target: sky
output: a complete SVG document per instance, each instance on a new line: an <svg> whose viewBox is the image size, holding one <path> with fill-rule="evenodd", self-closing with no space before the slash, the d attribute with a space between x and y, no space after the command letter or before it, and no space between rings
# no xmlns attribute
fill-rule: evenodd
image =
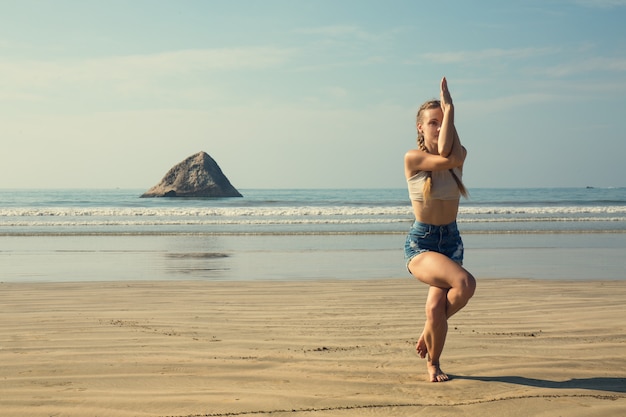
<svg viewBox="0 0 626 417"><path fill-rule="evenodd" d="M159 182L171 166L202 150L213 157L236 189L287 188L404 188L403 156L416 145L415 112L422 102L439 96L439 80L446 75L455 105L455 125L468 152L463 177L467 188L500 187L626 187L626 132L626 0L495 0L491 1L347 0L48 0L0 0L0 188L104 188L147 189Z"/></svg>

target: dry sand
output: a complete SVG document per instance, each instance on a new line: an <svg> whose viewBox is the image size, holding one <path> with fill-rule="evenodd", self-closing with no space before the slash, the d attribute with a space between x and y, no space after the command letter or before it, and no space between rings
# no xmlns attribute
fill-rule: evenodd
<svg viewBox="0 0 626 417"><path fill-rule="evenodd" d="M525 280L479 280L478 292L467 308L452 319L441 367L454 378L447 383L427 383L424 361L414 354L414 344L423 323L424 285L409 279L401 280L309 282L110 282L100 283L0 284L0 416L269 416L486 416L625 416L626 412L626 287L623 282L576 282Z"/></svg>

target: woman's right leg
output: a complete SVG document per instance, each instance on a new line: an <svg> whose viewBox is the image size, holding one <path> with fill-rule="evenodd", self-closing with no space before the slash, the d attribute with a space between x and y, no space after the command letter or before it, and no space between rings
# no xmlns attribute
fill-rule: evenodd
<svg viewBox="0 0 626 417"><path fill-rule="evenodd" d="M430 286L425 307L426 319L422 335L426 350L428 374L431 382L442 382L448 380L448 376L440 369L440 358L445 344L448 328L448 322L446 312L447 299L446 295L448 290L442 289L438 287Z"/></svg>
<svg viewBox="0 0 626 417"><path fill-rule="evenodd" d="M476 285L476 281L472 275L460 265L444 255L433 251L429 251L420 254L412 258L408 266L413 276L422 282L431 286L447 290L446 297L446 314L447 318L452 316L465 306L474 293Z"/></svg>

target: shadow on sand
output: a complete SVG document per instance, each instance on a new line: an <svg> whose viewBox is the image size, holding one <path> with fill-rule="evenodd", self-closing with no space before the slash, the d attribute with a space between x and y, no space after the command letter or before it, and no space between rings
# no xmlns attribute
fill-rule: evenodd
<svg viewBox="0 0 626 417"><path fill-rule="evenodd" d="M572 379L565 381L554 381L530 378L518 376L467 376L451 375L452 379L481 381L488 382L501 382L520 385L543 388L560 389L584 389L622 393L626 393L626 378L606 377L600 377L577 379Z"/></svg>

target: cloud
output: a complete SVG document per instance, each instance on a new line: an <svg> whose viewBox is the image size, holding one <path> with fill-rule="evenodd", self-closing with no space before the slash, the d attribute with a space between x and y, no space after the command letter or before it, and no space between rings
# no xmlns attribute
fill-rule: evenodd
<svg viewBox="0 0 626 417"><path fill-rule="evenodd" d="M470 112L475 110L482 114L507 112L509 110L529 105L554 101L559 99L558 95L541 92L527 92L529 93L512 94L488 99L468 100L463 101L463 108Z"/></svg>
<svg viewBox="0 0 626 417"><path fill-rule="evenodd" d="M342 87L335 86L333 87L328 87L323 89L323 90L327 95L329 97L336 99L343 99L348 97L349 95L348 91L344 88Z"/></svg>
<svg viewBox="0 0 626 417"><path fill-rule="evenodd" d="M549 66L535 71L553 77L563 77L594 72L626 72L626 58L618 57L590 57L571 63L553 66Z"/></svg>
<svg viewBox="0 0 626 417"><path fill-rule="evenodd" d="M63 60L0 60L0 92L17 87L52 87L61 84L138 81L166 77L179 77L197 73L220 71L239 71L265 69L279 66L287 60L291 53L289 49L266 47L243 48L195 49L138 55L115 56L85 59Z"/></svg>
<svg viewBox="0 0 626 417"><path fill-rule="evenodd" d="M229 92L231 76L245 77L248 72L278 68L290 59L293 50L268 47L195 49L123 56L111 56L83 59L49 59L32 60L0 58L0 103L9 113L20 112L30 107L55 112L102 110L110 110L118 108L184 107L197 106L201 103L213 103L232 98Z"/></svg>
<svg viewBox="0 0 626 417"><path fill-rule="evenodd" d="M600 8L606 9L626 6L626 0L576 0L575 3L583 7Z"/></svg>
<svg viewBox="0 0 626 417"><path fill-rule="evenodd" d="M363 30L359 26L345 25L336 25L332 26L299 29L294 32L307 35L318 35L327 38L349 38L364 41L374 41L378 40L382 37Z"/></svg>
<svg viewBox="0 0 626 417"><path fill-rule="evenodd" d="M475 51L461 51L437 53L426 53L421 55L422 58L436 63L446 64L455 63L467 63L478 62L482 63L486 60L494 60L506 58L511 59L525 59L538 56L544 56L554 53L554 48L545 47L547 48L530 48L502 49L494 48Z"/></svg>

